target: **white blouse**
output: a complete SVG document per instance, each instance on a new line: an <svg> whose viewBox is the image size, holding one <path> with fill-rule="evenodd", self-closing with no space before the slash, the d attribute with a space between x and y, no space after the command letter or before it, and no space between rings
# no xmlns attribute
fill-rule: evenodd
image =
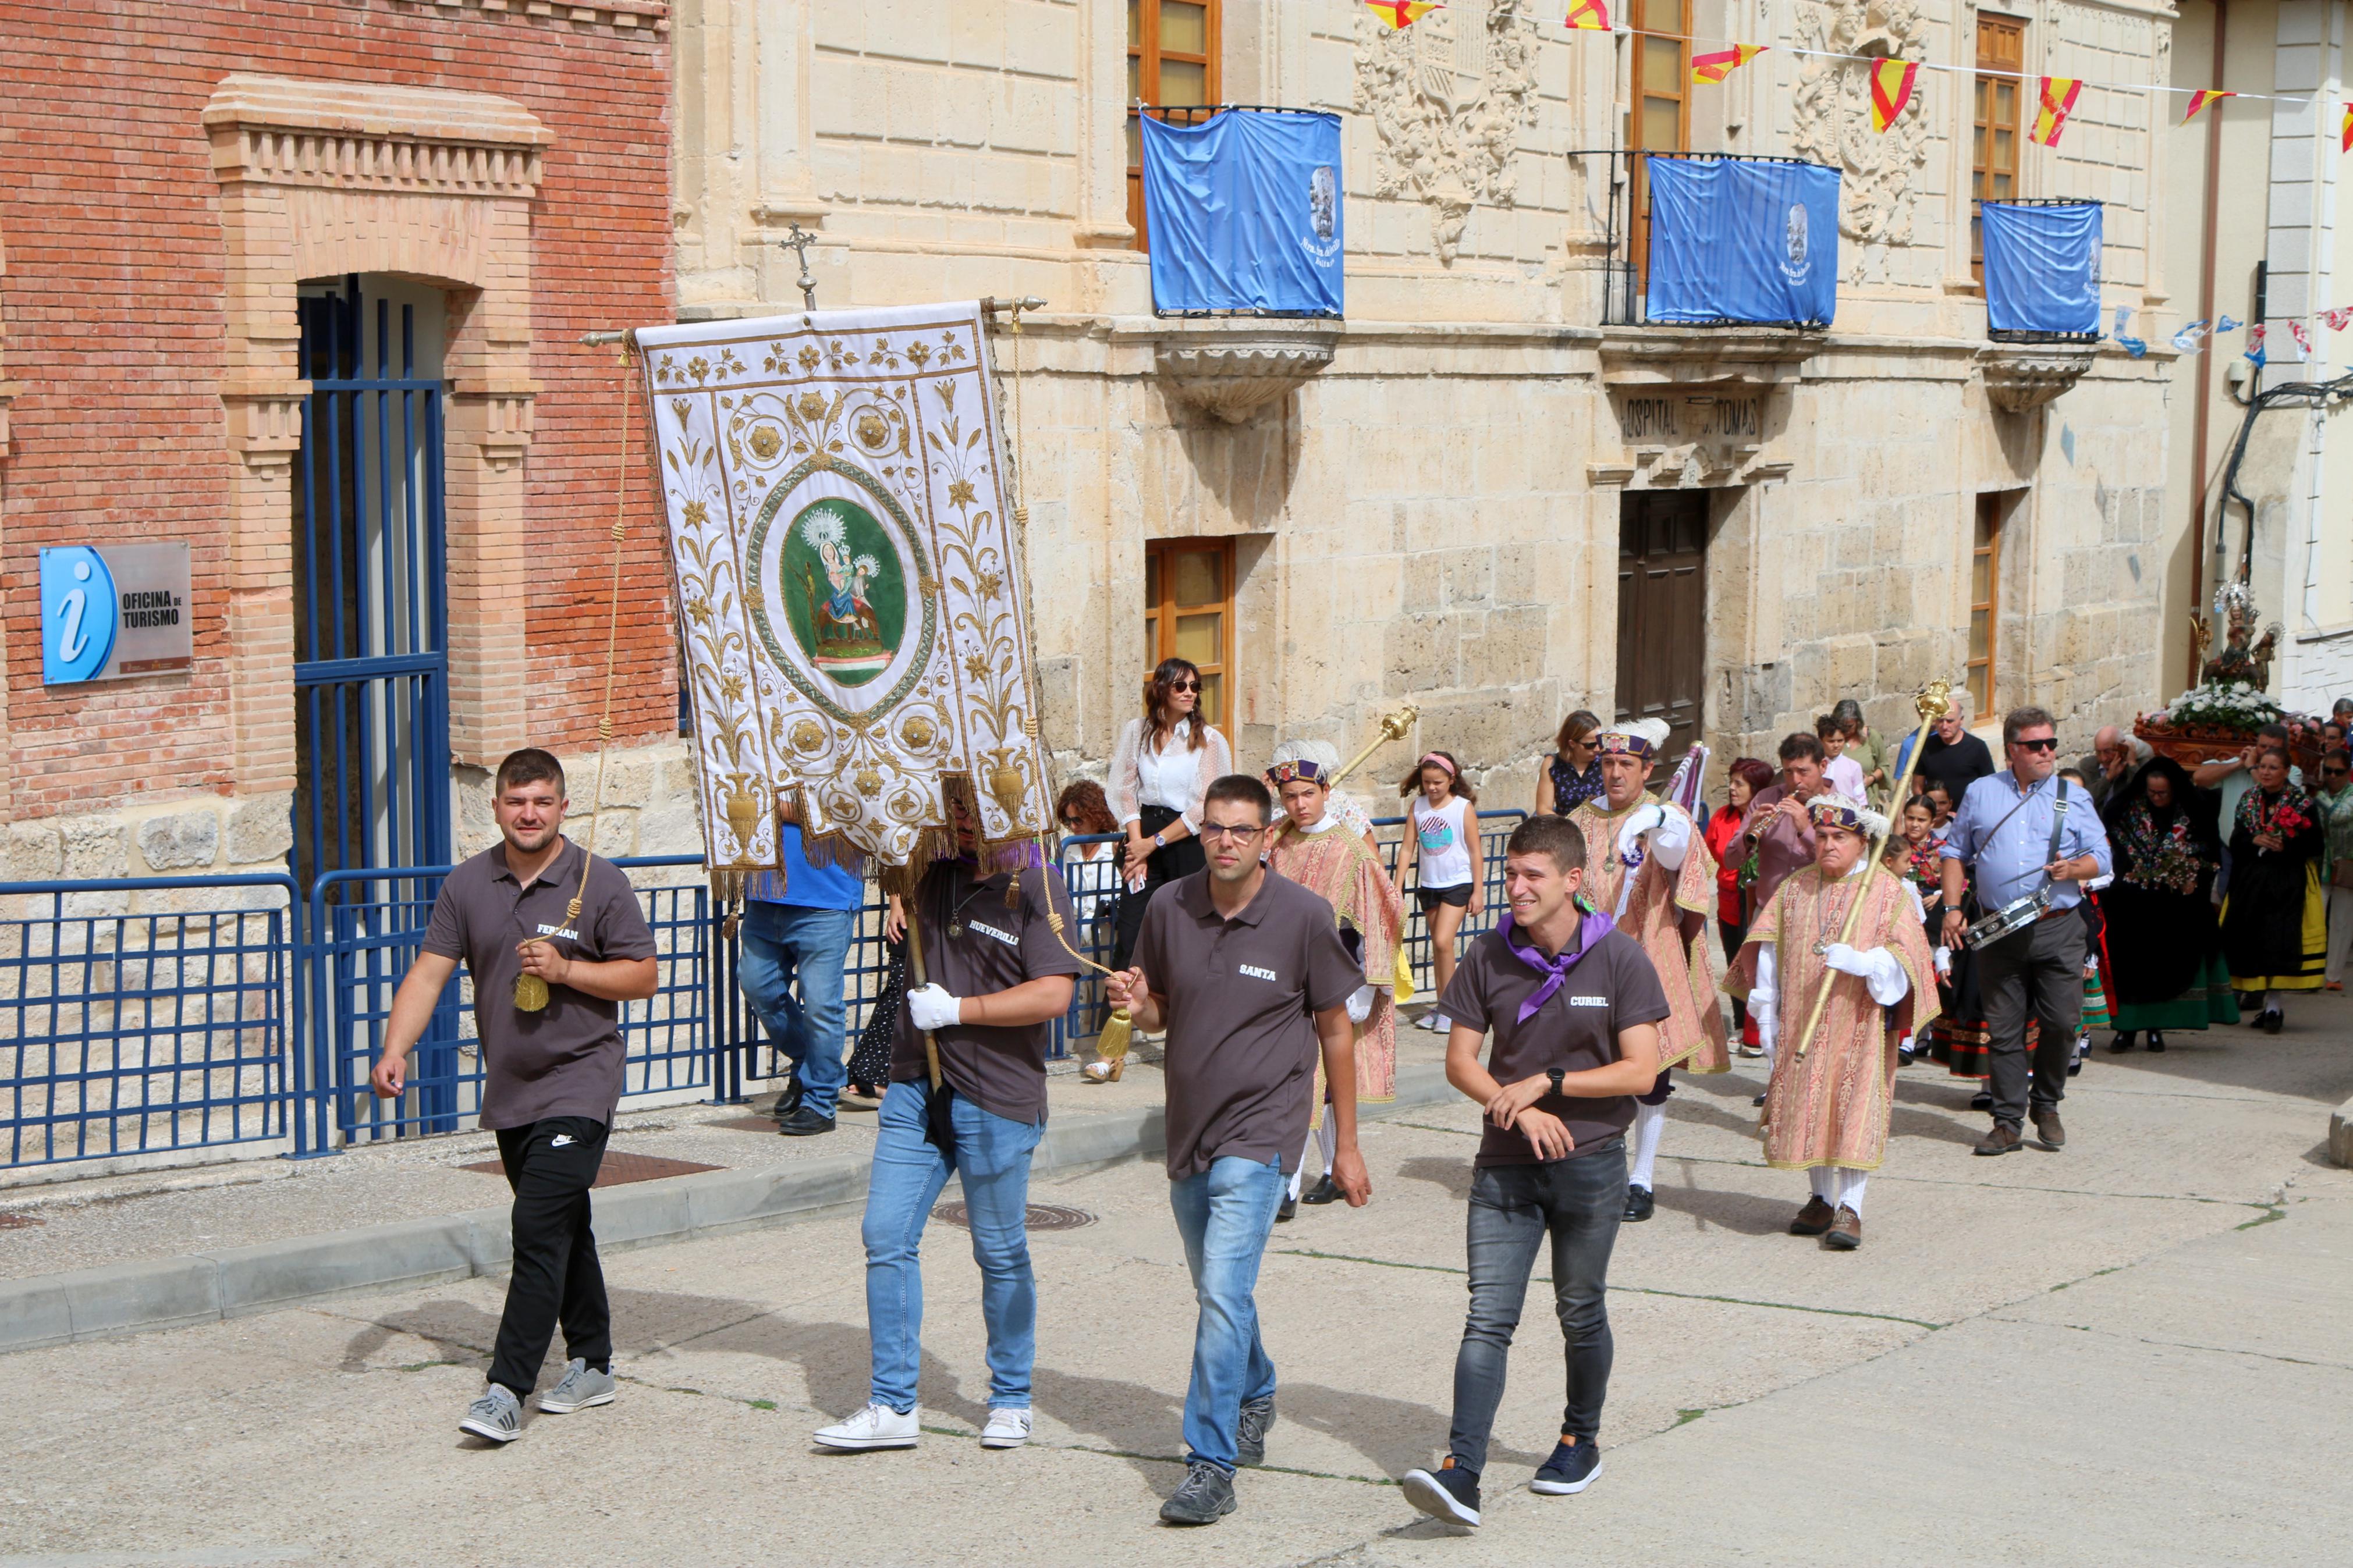
<svg viewBox="0 0 2353 1568"><path fill-rule="evenodd" d="M1192 719L1178 721L1157 752L1145 746L1146 721L1139 716L1124 725L1113 755L1109 784L1110 804L1123 828L1139 818L1143 805L1155 805L1177 813L1194 834L1199 830L1206 790L1211 781L1232 771L1231 752L1223 736L1214 728L1206 728L1199 750L1190 748Z"/></svg>

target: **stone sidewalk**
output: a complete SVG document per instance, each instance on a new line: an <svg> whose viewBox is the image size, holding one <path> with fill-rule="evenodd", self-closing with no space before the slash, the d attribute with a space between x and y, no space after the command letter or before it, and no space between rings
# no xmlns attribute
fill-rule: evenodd
<svg viewBox="0 0 2353 1568"><path fill-rule="evenodd" d="M2068 1100L2069 1150L1974 1160L1968 1087L1925 1067L1903 1074L1889 1163L1871 1186L1866 1247L1845 1257L1781 1234L1803 1180L1761 1168L1750 1131L1754 1068L1689 1084L1672 1100L1656 1220L1623 1233L1612 1273L1617 1363L1606 1429L1607 1476L1580 1499L1538 1499L1523 1489L1557 1420L1558 1349L1541 1284L1532 1296L1488 1478L1488 1524L1469 1540L1414 1515L1392 1480L1441 1448L1463 1287L1460 1238L1474 1112L1454 1102L1403 1110L1366 1130L1376 1197L1367 1209L1310 1211L1276 1232L1260 1300L1283 1384L1268 1469L1241 1479L1241 1512L1200 1533L1157 1527L1153 1511L1175 1481L1192 1305L1160 1174L1141 1163L1042 1177L1032 1199L1084 1210L1094 1223L1032 1237L1042 1296L1035 1445L986 1455L972 1441L987 1398L975 1276L957 1230L936 1224L928 1250L923 1446L917 1453L834 1458L809 1449L807 1431L863 1400L865 1337L855 1216L848 1213L617 1253L609 1261L626 1389L615 1407L532 1423L510 1449L477 1451L453 1426L480 1378L501 1295L497 1278L345 1296L259 1316L6 1356L15 1451L0 1479L0 1563L934 1563L953 1557L1072 1564L1344 1563L2243 1563L2324 1561L2353 1531L2353 1485L2332 1462L2353 1388L2343 1309L2353 1273L2353 1174L2327 1163L2322 1131L2353 1076L2346 1004L2328 998L2286 1035L2178 1036L2167 1057L2097 1058Z"/></svg>

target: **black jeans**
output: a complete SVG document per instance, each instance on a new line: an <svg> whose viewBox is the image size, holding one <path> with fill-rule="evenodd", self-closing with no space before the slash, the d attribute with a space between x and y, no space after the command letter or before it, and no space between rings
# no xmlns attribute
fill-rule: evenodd
<svg viewBox="0 0 2353 1568"><path fill-rule="evenodd" d="M1540 1244L1549 1233L1556 1310L1567 1347L1567 1393L1562 1432L1590 1441L1597 1437L1614 1352L1605 1300L1607 1268L1627 1196L1627 1159L1622 1140L1546 1163L1483 1167L1474 1173L1467 1222L1470 1307L1457 1359L1449 1452L1474 1475L1483 1469L1492 1426L1504 1387L1507 1357Z"/></svg>
<svg viewBox="0 0 2353 1568"><path fill-rule="evenodd" d="M2080 1024L2087 932L2084 921L2072 908L1981 948L1976 953L1978 984L1989 1037L1990 1089L1995 1123L2019 1130L2028 1109L2030 1075L2034 1110L2054 1110L2063 1096ZM2025 1026L2030 1014L2039 1025L2039 1038L2031 1066L2024 1047Z"/></svg>
<svg viewBox="0 0 2353 1568"><path fill-rule="evenodd" d="M558 1117L497 1131L501 1158L514 1197L512 1211L512 1270L489 1379L524 1398L532 1392L560 1319L569 1358L585 1358L591 1367L607 1368L611 1355L609 1305L593 1237L589 1192L600 1166L608 1133L607 1124L586 1118Z"/></svg>
<svg viewBox="0 0 2353 1568"><path fill-rule="evenodd" d="M1746 927L1724 921L1719 914L1716 921L1727 966L1736 959L1746 938ZM1745 1035L1747 1016L1745 1000L1735 996L1732 1003L1736 1030Z"/></svg>
<svg viewBox="0 0 2353 1568"><path fill-rule="evenodd" d="M1120 854L1120 894L1113 964L1114 971L1127 968L1148 904L1161 886L1206 868L1206 855L1198 837L1188 836L1152 852L1147 860L1145 885L1140 891L1129 891L1124 879L1124 846L1113 846ZM1139 810L1139 824L1146 838L1178 820L1179 814L1164 807L1145 805Z"/></svg>

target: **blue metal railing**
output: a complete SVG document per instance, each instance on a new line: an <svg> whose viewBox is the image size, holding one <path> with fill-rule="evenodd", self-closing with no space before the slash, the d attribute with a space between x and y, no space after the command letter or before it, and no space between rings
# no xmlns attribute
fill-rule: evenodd
<svg viewBox="0 0 2353 1568"><path fill-rule="evenodd" d="M367 1084L395 992L416 957L448 867L330 872L304 900L289 875L0 883L0 1164L1 1169L122 1156L275 1144L300 1158L330 1153L351 1144L463 1130L478 1112L483 1078L469 977L449 987L412 1058L408 1091L397 1103L375 1100ZM658 944L658 993L622 1010L626 1100L696 1090L712 1102L741 1102L752 1084L781 1071L740 992L741 940L702 879L697 856L619 859L635 881ZM1107 964L1117 927L1117 861L1096 854L1117 835L1065 839L1056 862L1072 898L1071 946ZM887 984L882 898L871 893L857 921L845 972L845 1050L852 1048ZM1462 921L1464 940L1492 928L1502 909L1503 843L1524 812L1482 815L1482 907ZM1106 1012L1100 973L1086 972L1051 1037L1050 1055L1064 1058L1095 1035ZM1407 948L1422 988L1433 981L1430 936L1416 900L1408 900ZM1396 849L1403 888L1413 885L1405 817L1376 821L1385 857ZM170 907L127 913L131 894Z"/></svg>

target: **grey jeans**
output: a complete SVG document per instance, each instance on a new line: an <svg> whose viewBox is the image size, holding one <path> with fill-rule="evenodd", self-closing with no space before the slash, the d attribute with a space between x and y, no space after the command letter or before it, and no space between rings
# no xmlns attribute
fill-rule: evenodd
<svg viewBox="0 0 2353 1568"><path fill-rule="evenodd" d="M2028 1110L2031 1075L2033 1110L2053 1110L2063 1097L2081 1019L2087 931L2083 916L2072 909L1988 945L1976 954L1980 998L1988 1031L1992 1114L1996 1122L2019 1131ZM2041 1031L2031 1066L2024 1047L2025 1025L2031 1015Z"/></svg>
<svg viewBox="0 0 2353 1568"><path fill-rule="evenodd" d="M1504 1385L1507 1358L1539 1247L1549 1236L1556 1310L1567 1346L1567 1392L1562 1431L1591 1441L1597 1435L1614 1355L1604 1298L1607 1269L1627 1196L1627 1159L1622 1140L1546 1163L1484 1167L1475 1171L1466 1222L1470 1305L1457 1361L1449 1451L1465 1470L1482 1471L1492 1427Z"/></svg>

